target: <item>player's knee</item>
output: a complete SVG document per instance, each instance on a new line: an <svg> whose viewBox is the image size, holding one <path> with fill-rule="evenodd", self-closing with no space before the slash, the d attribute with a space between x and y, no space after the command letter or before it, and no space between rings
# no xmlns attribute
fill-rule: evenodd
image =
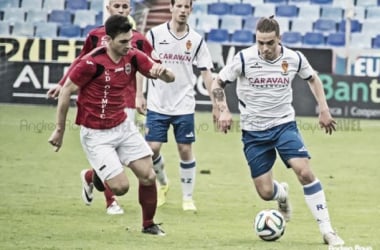
<svg viewBox="0 0 380 250"><path fill-rule="evenodd" d="M115 186L114 186L111 188L113 193L118 196L119 196L123 195L127 193L129 189L129 185L127 184L119 184Z"/></svg>
<svg viewBox="0 0 380 250"><path fill-rule="evenodd" d="M309 168L306 168L302 169L297 172L297 176L299 180L302 185L306 185L312 183L315 179L315 177L311 170Z"/></svg>
<svg viewBox="0 0 380 250"><path fill-rule="evenodd" d="M273 196L273 189L267 188L261 188L257 190L260 197L261 198L266 201L272 200Z"/></svg>
<svg viewBox="0 0 380 250"><path fill-rule="evenodd" d="M150 185L154 184L156 179L156 175L154 171L147 171L145 175L140 176L139 181L144 185Z"/></svg>

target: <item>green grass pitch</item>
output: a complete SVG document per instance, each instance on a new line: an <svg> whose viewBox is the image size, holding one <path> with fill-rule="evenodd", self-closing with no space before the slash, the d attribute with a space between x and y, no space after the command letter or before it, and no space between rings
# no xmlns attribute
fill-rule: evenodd
<svg viewBox="0 0 380 250"><path fill-rule="evenodd" d="M253 220L258 210L277 207L275 203L261 201L255 192L243 154L239 128L235 126L229 134L215 133L210 113L196 113L196 131L197 141L194 146L197 163L197 171L195 197L198 214L182 212L177 152L173 137L162 147L168 174L171 181L167 204L157 210L156 222L163 222L162 226L167 233L166 238L141 234L141 213L137 198L136 179L127 168L126 172L131 182L130 192L118 199L126 213L121 216L106 216L103 194L96 192L92 206L85 206L80 197L81 185L79 176L80 170L89 167L79 141L79 129L74 124L75 108L70 109L68 125L62 150L56 154L47 141L54 127L55 107L25 105L12 105L0 104L0 249L140 249L166 250L171 249L262 249L267 250L362 249L380 249L380 181L379 151L380 147L380 121L338 119L339 130L332 136L325 135L317 126L317 117L297 119L303 136L312 156L312 165L315 173L322 182L327 198L333 226L346 242L345 248L330 248L323 244L317 225L306 206L301 187L292 171L285 168L278 158L274 168L275 177L280 181L287 181L290 186L290 196L294 209L292 221L288 223L284 236L277 242L263 242L253 232ZM211 174L201 174L200 170L209 170Z"/></svg>

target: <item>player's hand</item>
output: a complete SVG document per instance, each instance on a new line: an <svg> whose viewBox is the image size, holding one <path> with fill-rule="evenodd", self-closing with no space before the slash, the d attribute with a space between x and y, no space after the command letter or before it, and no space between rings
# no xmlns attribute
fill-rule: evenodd
<svg viewBox="0 0 380 250"><path fill-rule="evenodd" d="M57 84L55 87L51 88L47 91L47 98L50 99L57 99L59 95L60 91L62 87L61 85Z"/></svg>
<svg viewBox="0 0 380 250"><path fill-rule="evenodd" d="M155 63L150 70L150 75L155 78L157 78L162 75L166 71L166 67L165 66L161 64Z"/></svg>
<svg viewBox="0 0 380 250"><path fill-rule="evenodd" d="M58 152L62 145L63 137L63 130L55 129L51 135L48 141L54 148L54 151L57 152Z"/></svg>
<svg viewBox="0 0 380 250"><path fill-rule="evenodd" d="M146 115L147 109L146 98L145 100L144 96L136 96L135 103L136 106L135 106L138 113L144 115Z"/></svg>
<svg viewBox="0 0 380 250"><path fill-rule="evenodd" d="M230 112L226 110L222 112L221 112L218 119L217 123L217 127L219 130L220 131L226 133L231 129L232 120L232 116Z"/></svg>
<svg viewBox="0 0 380 250"><path fill-rule="evenodd" d="M218 107L216 105L212 105L212 110L213 122L216 124L219 118L220 114Z"/></svg>
<svg viewBox="0 0 380 250"><path fill-rule="evenodd" d="M333 131L336 131L336 122L332 117L328 109L323 111L321 111L319 115L319 123L320 127L324 129L326 133L331 135Z"/></svg>

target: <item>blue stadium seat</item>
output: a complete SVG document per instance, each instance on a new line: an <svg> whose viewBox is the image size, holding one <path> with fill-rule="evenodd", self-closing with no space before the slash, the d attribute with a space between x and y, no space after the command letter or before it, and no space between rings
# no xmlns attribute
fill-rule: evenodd
<svg viewBox="0 0 380 250"><path fill-rule="evenodd" d="M72 15L70 11L66 10L52 10L49 16L48 22L54 22L63 24L72 23Z"/></svg>
<svg viewBox="0 0 380 250"><path fill-rule="evenodd" d="M303 45L306 47L317 47L324 46L325 44L325 39L323 34L319 32L308 32L304 35L303 40Z"/></svg>
<svg viewBox="0 0 380 250"><path fill-rule="evenodd" d="M372 6L374 7L366 8L366 18L369 19L379 19L380 17L380 6Z"/></svg>
<svg viewBox="0 0 380 250"><path fill-rule="evenodd" d="M230 14L230 4L222 2L217 2L209 4L208 5L208 14L217 15L223 15Z"/></svg>
<svg viewBox="0 0 380 250"><path fill-rule="evenodd" d="M99 25L103 25L103 11L99 12L98 12L95 17L95 24L101 26Z"/></svg>
<svg viewBox="0 0 380 250"><path fill-rule="evenodd" d="M301 6L305 6L310 4L310 0L288 0L288 4L292 5L296 5L300 7Z"/></svg>
<svg viewBox="0 0 380 250"><path fill-rule="evenodd" d="M356 0L356 6L360 6L369 7L378 6L378 0Z"/></svg>
<svg viewBox="0 0 380 250"><path fill-rule="evenodd" d="M72 38L77 38L81 37L81 27L77 25L69 24L62 24L64 25L60 25L59 29L58 34L59 37Z"/></svg>
<svg viewBox="0 0 380 250"><path fill-rule="evenodd" d="M208 9L208 4L203 2L195 1L197 2L193 2L193 7L192 14L195 15L207 15Z"/></svg>
<svg viewBox="0 0 380 250"><path fill-rule="evenodd" d="M20 5L19 0L0 0L0 9L11 8L18 8Z"/></svg>
<svg viewBox="0 0 380 250"><path fill-rule="evenodd" d="M22 0L24 1L21 1L21 9L22 7L25 11L29 10L34 9L40 10L42 8L42 4L43 0L31 0L33 1L29 0L30 1L26 0Z"/></svg>
<svg viewBox="0 0 380 250"><path fill-rule="evenodd" d="M233 33L235 30L239 30L242 29L243 20L242 16L232 15L224 15L222 19L221 17L220 24L220 28L223 29L227 29L229 33Z"/></svg>
<svg viewBox="0 0 380 250"><path fill-rule="evenodd" d="M286 46L293 47L298 47L302 45L302 35L300 32L294 31L290 31L286 32L282 32L284 33L281 35L281 43Z"/></svg>
<svg viewBox="0 0 380 250"><path fill-rule="evenodd" d="M40 22L35 24L35 35L36 37L47 38L56 38L58 33L58 25L57 23L49 22Z"/></svg>
<svg viewBox="0 0 380 250"><path fill-rule="evenodd" d="M274 4L277 5L287 4L287 0L264 0L264 3Z"/></svg>
<svg viewBox="0 0 380 250"><path fill-rule="evenodd" d="M372 36L364 33L352 33L350 39L350 47L356 49L371 49L372 47Z"/></svg>
<svg viewBox="0 0 380 250"><path fill-rule="evenodd" d="M210 29L215 28L219 28L219 16L215 15L206 15L199 18L198 17L198 22L197 29L204 31L206 33L210 31Z"/></svg>
<svg viewBox="0 0 380 250"><path fill-rule="evenodd" d="M275 15L275 4L263 4L259 5L255 5L254 8L254 16L258 17L267 16Z"/></svg>
<svg viewBox="0 0 380 250"><path fill-rule="evenodd" d="M242 0L242 3L247 3L251 5L252 6L261 5L259 4L264 4L264 0Z"/></svg>
<svg viewBox="0 0 380 250"><path fill-rule="evenodd" d="M380 49L380 34L376 36L373 40L372 48L376 49Z"/></svg>
<svg viewBox="0 0 380 250"><path fill-rule="evenodd" d="M79 9L74 12L74 17L73 24L79 25L79 26L83 28L87 25L94 25L96 20L96 14L98 14L94 11L90 10Z"/></svg>
<svg viewBox="0 0 380 250"><path fill-rule="evenodd" d="M19 8L7 8L3 9L3 21L14 22L25 21L25 13L23 9Z"/></svg>
<svg viewBox="0 0 380 250"><path fill-rule="evenodd" d="M295 5L278 5L276 8L276 16L285 17L291 18L299 16L298 15L298 7Z"/></svg>
<svg viewBox="0 0 380 250"><path fill-rule="evenodd" d="M231 6L231 14L234 15L245 16L254 14L253 13L253 9L251 4L247 3L236 3Z"/></svg>
<svg viewBox="0 0 380 250"><path fill-rule="evenodd" d="M362 26L360 22L358 20L352 19L350 23L351 23L351 33L360 32L361 32L361 26ZM338 30L341 32L345 32L346 30L346 20L341 20L343 21L339 22L338 27L339 25Z"/></svg>
<svg viewBox="0 0 380 250"><path fill-rule="evenodd" d="M90 3L90 8L88 9L93 10L97 12L102 11L103 11L103 0L91 0Z"/></svg>
<svg viewBox="0 0 380 250"><path fill-rule="evenodd" d="M94 29L98 27L97 25L88 25L84 27L82 33L82 37L86 37L89 32Z"/></svg>
<svg viewBox="0 0 380 250"><path fill-rule="evenodd" d="M34 24L25 22L21 21L23 22L15 22L13 25L12 35L14 36L25 37L33 37L34 35Z"/></svg>
<svg viewBox="0 0 380 250"><path fill-rule="evenodd" d="M257 22L259 19L259 17L256 17L251 15L246 17L245 17L243 21L243 29L249 30L253 32L257 31L256 30L256 26Z"/></svg>
<svg viewBox="0 0 380 250"><path fill-rule="evenodd" d="M331 5L333 4L333 0L310 0L311 5L312 4L325 5Z"/></svg>
<svg viewBox="0 0 380 250"><path fill-rule="evenodd" d="M50 11L55 9L56 10L64 10L65 8L65 0L44 0L43 3L43 9L48 10Z"/></svg>
<svg viewBox="0 0 380 250"><path fill-rule="evenodd" d="M303 5L299 6L298 18L301 18L310 20L314 21L320 18L320 7L316 5L312 5L308 4L310 5Z"/></svg>
<svg viewBox="0 0 380 250"><path fill-rule="evenodd" d="M289 30L299 32L303 35L307 32L309 32L313 31L313 21L310 19L300 18L296 18L291 21L291 29Z"/></svg>
<svg viewBox="0 0 380 250"><path fill-rule="evenodd" d="M212 42L225 43L229 42L229 34L227 30L225 29L211 29L207 34L207 42Z"/></svg>
<svg viewBox="0 0 380 250"><path fill-rule="evenodd" d="M373 37L379 33L379 27L378 29L379 23L380 22L376 19L364 19L361 26L361 32L359 33L354 33L351 35L358 34L363 34L369 35Z"/></svg>
<svg viewBox="0 0 380 250"><path fill-rule="evenodd" d="M76 11L74 10L84 9L88 9L88 4L87 0L66 0L66 9L69 10Z"/></svg>
<svg viewBox="0 0 380 250"><path fill-rule="evenodd" d="M235 30L231 37L231 42L237 44L246 45L250 45L254 43L254 35L252 31L248 30Z"/></svg>
<svg viewBox="0 0 380 250"><path fill-rule="evenodd" d="M30 9L32 10L28 10L26 14L26 22L36 23L39 22L47 22L48 20L48 12L47 10L39 9Z"/></svg>
<svg viewBox="0 0 380 250"><path fill-rule="evenodd" d="M0 35L10 35L10 23L8 22L0 21Z"/></svg>
<svg viewBox="0 0 380 250"><path fill-rule="evenodd" d="M339 32L337 33L330 33L327 37L326 41L326 45L336 47L344 47L346 43L345 42L345 33Z"/></svg>
<svg viewBox="0 0 380 250"><path fill-rule="evenodd" d="M322 6L321 9L321 18L334 20L336 22L340 22L343 18L344 13L344 9L340 7L332 6Z"/></svg>
<svg viewBox="0 0 380 250"><path fill-rule="evenodd" d="M314 31L328 33L332 33L337 31L337 25L335 21L330 19L319 19L315 21L313 29Z"/></svg>

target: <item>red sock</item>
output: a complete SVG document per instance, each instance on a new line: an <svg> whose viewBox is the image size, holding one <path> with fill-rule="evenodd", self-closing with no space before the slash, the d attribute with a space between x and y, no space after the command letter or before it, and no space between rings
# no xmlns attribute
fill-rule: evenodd
<svg viewBox="0 0 380 250"><path fill-rule="evenodd" d="M104 191L104 195L106 202L106 207L108 208L115 200L114 195L111 189L110 188L107 183L104 183L105 190Z"/></svg>
<svg viewBox="0 0 380 250"><path fill-rule="evenodd" d="M139 202L142 208L142 212L143 226L144 228L149 226L154 223L153 220L156 211L157 199L157 194L156 185L155 183L149 186L145 186L140 183L139 186Z"/></svg>
<svg viewBox="0 0 380 250"><path fill-rule="evenodd" d="M91 169L88 169L85 174L85 179L87 183L88 184L89 184L93 182L93 171L95 170Z"/></svg>

